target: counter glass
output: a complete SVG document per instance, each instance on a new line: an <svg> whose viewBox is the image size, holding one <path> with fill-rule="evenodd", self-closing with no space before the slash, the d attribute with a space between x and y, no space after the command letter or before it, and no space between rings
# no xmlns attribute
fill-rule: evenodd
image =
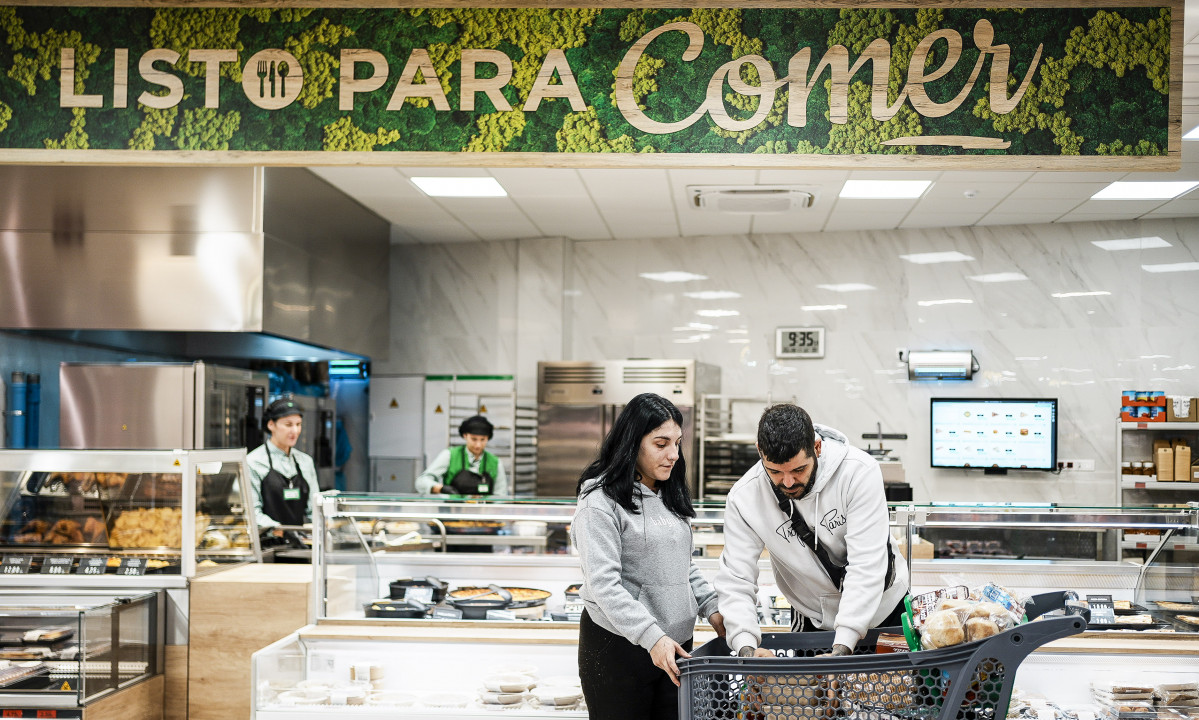
<svg viewBox="0 0 1199 720"><path fill-rule="evenodd" d="M539 607L502 607L490 619L575 620L579 611L576 584L582 580L577 557L571 553L568 530L574 511L574 498L476 500L325 494L317 513L314 552L317 618L359 619L455 616L456 604L441 596L458 588L501 586L542 590L549 595ZM904 566L914 589L960 584L965 576L1039 591L1070 588L1082 594L1107 592L1143 604L1191 602L1199 593L1194 564L1162 564L1152 549L1142 561L1117 560L1116 543L1130 533L1145 533L1157 543L1194 543L1199 525L1199 507L1067 507L1007 504L945 505L898 504L890 508L892 532L908 560ZM696 564L711 579L723 544L723 503L698 503L692 524ZM428 575L441 582L443 589L418 589L416 598L432 606L423 611L390 602L407 596L406 585L427 586ZM1173 614L1155 619L1155 624L1190 631ZM773 582L769 561L763 558L761 584L768 588ZM766 594L762 603L768 612L773 604Z"/></svg>
<svg viewBox="0 0 1199 720"><path fill-rule="evenodd" d="M199 567L261 558L245 472L245 450L148 451L0 450L0 498L3 502L0 518L0 552L6 559L6 571L16 574L127 575L155 574L193 576Z"/></svg>
<svg viewBox="0 0 1199 720"><path fill-rule="evenodd" d="M146 593L130 597L83 593L61 594L8 591L0 594L0 705L6 708L78 707L162 672L162 601L159 593Z"/></svg>

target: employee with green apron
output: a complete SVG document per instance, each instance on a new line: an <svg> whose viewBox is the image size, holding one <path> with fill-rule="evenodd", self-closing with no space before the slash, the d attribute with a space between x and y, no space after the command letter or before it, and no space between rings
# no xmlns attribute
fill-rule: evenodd
<svg viewBox="0 0 1199 720"><path fill-rule="evenodd" d="M508 486L504 468L498 457L484 449L494 434L494 426L483 416L477 415L464 420L459 427L459 434L465 441L465 445L450 447L440 452L429 466L415 481L415 490L425 494L492 495L508 495Z"/></svg>
<svg viewBox="0 0 1199 720"><path fill-rule="evenodd" d="M302 410L291 398L285 396L272 402L263 414L269 439L247 455L247 468L254 501L259 532L282 536L280 525L302 525L311 521L312 505L319 491L314 461L308 454L294 448L302 430Z"/></svg>

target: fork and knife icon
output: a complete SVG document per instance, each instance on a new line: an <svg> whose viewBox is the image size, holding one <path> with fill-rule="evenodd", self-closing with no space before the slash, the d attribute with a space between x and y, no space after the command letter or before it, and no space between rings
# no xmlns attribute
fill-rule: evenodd
<svg viewBox="0 0 1199 720"><path fill-rule="evenodd" d="M286 78L290 72L290 67L287 61L259 60L257 64L257 76L259 80L259 97L266 97L266 82L269 77L270 91L270 97L276 97L276 74L279 79L279 97L286 97Z"/></svg>

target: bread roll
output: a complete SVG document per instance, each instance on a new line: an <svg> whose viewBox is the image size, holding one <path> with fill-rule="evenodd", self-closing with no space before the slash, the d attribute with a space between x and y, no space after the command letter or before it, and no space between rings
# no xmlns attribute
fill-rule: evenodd
<svg viewBox="0 0 1199 720"><path fill-rule="evenodd" d="M986 618L996 616L1003 616L1009 614L1009 611L1003 606L997 603L986 601L975 603L971 608L967 618Z"/></svg>
<svg viewBox="0 0 1199 720"><path fill-rule="evenodd" d="M1000 629L996 622L987 617L972 617L966 621L965 626L966 639L971 642L995 635L999 633Z"/></svg>
<svg viewBox="0 0 1199 720"><path fill-rule="evenodd" d="M962 643L965 639L965 629L953 610L940 610L929 615L923 629L923 634L931 648L946 647Z"/></svg>

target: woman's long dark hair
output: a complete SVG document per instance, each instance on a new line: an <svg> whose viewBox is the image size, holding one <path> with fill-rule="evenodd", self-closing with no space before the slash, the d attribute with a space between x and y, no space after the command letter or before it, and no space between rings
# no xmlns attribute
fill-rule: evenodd
<svg viewBox="0 0 1199 720"><path fill-rule="evenodd" d="M582 472L575 493L580 497L598 488L627 511L634 514L639 512L633 498L634 489L637 483L636 465L642 441L646 435L670 420L683 427L682 414L674 404L657 394L643 393L632 399L624 408L604 440L596 459ZM685 461L680 448L679 457L673 467L669 480L657 483L664 505L678 517L696 517L685 477ZM598 478L598 483L583 491L584 482Z"/></svg>

